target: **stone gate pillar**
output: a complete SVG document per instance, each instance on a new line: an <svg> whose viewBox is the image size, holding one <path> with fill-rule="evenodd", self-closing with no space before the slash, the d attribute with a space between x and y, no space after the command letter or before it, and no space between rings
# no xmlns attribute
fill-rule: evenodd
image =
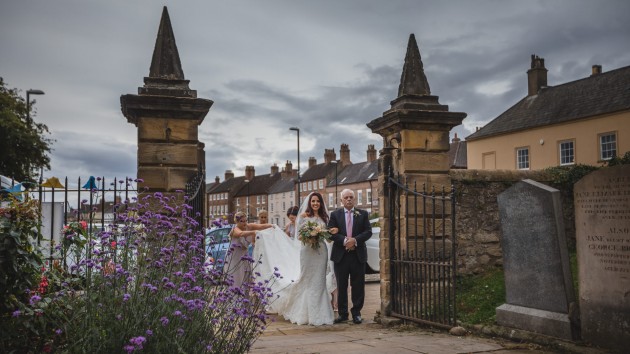
<svg viewBox="0 0 630 354"><path fill-rule="evenodd" d="M143 180L138 186L139 191L147 187L150 192L173 192L177 190L185 190L186 183L200 172L205 173L205 159L204 144L198 140L198 127L203 121L213 103L212 100L197 98L196 90L189 89L189 80L185 80L167 8L164 7L152 59L149 76L144 78L144 86L138 88L138 95L129 94L121 96L121 109L128 122L134 124L138 130L137 177Z"/></svg>
<svg viewBox="0 0 630 354"><path fill-rule="evenodd" d="M382 207L380 248L381 290L381 315L388 316L391 312L390 246L387 232L391 223L397 220L389 220L390 204L387 198L387 180L390 166L394 173L402 175L406 182L413 188L414 182L421 191L424 184L429 192L433 187L437 191L441 191L443 186L449 192L451 188L451 182L448 174L450 167L448 154L449 148L449 133L452 128L460 124L467 114L462 112L448 112L448 106L439 104L437 95L432 97L414 34L410 34L409 41L397 97L391 103L391 108L380 117L367 124L370 129L383 137L383 149L379 166L379 203ZM405 210L406 205L401 205L400 236L406 239L407 224L414 220L413 209ZM420 204L417 215L424 213Z"/></svg>

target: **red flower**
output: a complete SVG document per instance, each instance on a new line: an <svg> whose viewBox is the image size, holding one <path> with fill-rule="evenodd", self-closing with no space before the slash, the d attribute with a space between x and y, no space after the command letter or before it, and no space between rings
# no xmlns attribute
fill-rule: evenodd
<svg viewBox="0 0 630 354"><path fill-rule="evenodd" d="M115 249L117 244L116 241L112 241L111 243L111 247L114 249Z"/></svg>
<svg viewBox="0 0 630 354"><path fill-rule="evenodd" d="M79 224L81 228L85 230L86 228L87 230L87 222L85 220L81 220L80 222L79 220Z"/></svg>
<svg viewBox="0 0 630 354"><path fill-rule="evenodd" d="M46 291L49 284L47 277L44 275L42 275L42 277L38 287L37 292L40 294L44 294Z"/></svg>

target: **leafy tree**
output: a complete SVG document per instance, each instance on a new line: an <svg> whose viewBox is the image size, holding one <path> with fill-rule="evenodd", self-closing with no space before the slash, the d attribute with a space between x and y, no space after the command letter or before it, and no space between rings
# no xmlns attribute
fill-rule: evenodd
<svg viewBox="0 0 630 354"><path fill-rule="evenodd" d="M34 122L30 114L31 119L27 121L27 104L24 98L18 95L18 89L8 89L0 76L0 174L10 177L22 182L34 180L41 167L50 168L50 159L47 153L50 153L53 140L45 136L50 133L46 124ZM29 107L32 112L33 104Z"/></svg>

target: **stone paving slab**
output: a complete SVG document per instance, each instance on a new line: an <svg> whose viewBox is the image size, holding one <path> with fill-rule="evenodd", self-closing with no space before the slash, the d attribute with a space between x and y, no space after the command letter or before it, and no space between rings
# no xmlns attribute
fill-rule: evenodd
<svg viewBox="0 0 630 354"><path fill-rule="evenodd" d="M388 328L374 322L376 311L380 309L380 291L378 282L371 282L366 285L365 307L362 312L364 323L356 325L350 321L342 324L320 326L296 325L285 320L280 316L270 323L263 335L255 342L250 352L259 354L282 353L346 353L350 354L391 353L417 353L444 354L475 353L509 354L564 353L571 353L571 350L551 351L536 344L518 343L500 338L493 338L469 335L463 336L453 336L444 331L422 328L394 327ZM580 351L580 353L602 353L593 351Z"/></svg>

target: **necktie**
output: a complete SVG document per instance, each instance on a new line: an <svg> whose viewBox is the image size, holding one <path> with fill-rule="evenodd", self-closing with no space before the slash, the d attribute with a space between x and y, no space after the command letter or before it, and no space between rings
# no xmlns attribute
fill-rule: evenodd
<svg viewBox="0 0 630 354"><path fill-rule="evenodd" d="M352 229L353 225L352 214L351 210L348 210L347 212L346 223L347 223L346 227L347 233L347 237L350 238L352 237Z"/></svg>

